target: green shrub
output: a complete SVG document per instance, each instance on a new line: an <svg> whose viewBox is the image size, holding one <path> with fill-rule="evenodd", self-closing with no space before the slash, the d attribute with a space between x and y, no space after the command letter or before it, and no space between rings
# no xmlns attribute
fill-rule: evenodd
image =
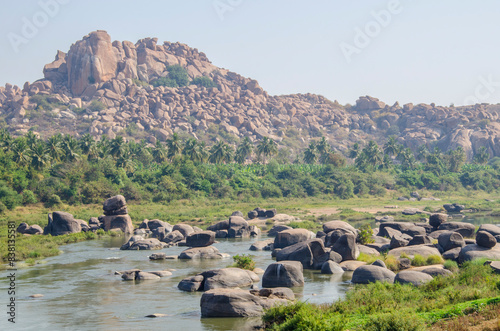
<svg viewBox="0 0 500 331"><path fill-rule="evenodd" d="M457 272L459 270L457 262L452 260L446 260L444 263L444 268L453 272Z"/></svg>
<svg viewBox="0 0 500 331"><path fill-rule="evenodd" d="M238 254L232 257L235 262L233 266L238 268L250 270L254 270L255 268L255 262L252 255L243 254L241 255Z"/></svg>
<svg viewBox="0 0 500 331"><path fill-rule="evenodd" d="M179 86L176 81L170 78L166 77L162 77L152 81L152 85L155 87L161 86L172 87L177 87Z"/></svg>
<svg viewBox="0 0 500 331"><path fill-rule="evenodd" d="M425 330L425 324L423 320L416 315L410 314L402 314L398 312L383 314L374 316L370 318L367 323L364 327L364 330L371 331L412 331Z"/></svg>
<svg viewBox="0 0 500 331"><path fill-rule="evenodd" d="M427 260L421 255L417 254L416 254L412 260L411 263L413 266L422 266L426 265Z"/></svg>
<svg viewBox="0 0 500 331"><path fill-rule="evenodd" d="M296 330L325 331L337 331L344 330L347 321L340 315L318 306L301 302L289 305L276 306L266 311L263 320L266 325L271 330L292 331Z"/></svg>
<svg viewBox="0 0 500 331"><path fill-rule="evenodd" d="M94 112L98 112L102 110L106 109L106 105L100 101L96 100L93 100L89 106L87 107L90 111Z"/></svg>
<svg viewBox="0 0 500 331"><path fill-rule="evenodd" d="M191 84L201 86L208 88L216 87L217 86L214 81L210 78L205 76L200 76L202 77L197 77L192 80L191 83Z"/></svg>
<svg viewBox="0 0 500 331"><path fill-rule="evenodd" d="M44 204L46 208L51 208L58 205L62 204L61 198L56 194L52 194L49 198Z"/></svg>
<svg viewBox="0 0 500 331"><path fill-rule="evenodd" d="M30 190L24 190L22 193L22 203L23 205L34 204L38 202L36 197L34 193Z"/></svg>
<svg viewBox="0 0 500 331"><path fill-rule="evenodd" d="M372 238L373 234L373 231L369 224L365 224L359 228L359 231L357 239L358 242L363 245L374 242L374 239Z"/></svg>
<svg viewBox="0 0 500 331"><path fill-rule="evenodd" d="M152 82L152 85L156 87L160 86L177 87L187 86L189 82L189 77L186 69L179 65L167 66L168 76L166 77L162 77L157 79Z"/></svg>
<svg viewBox="0 0 500 331"><path fill-rule="evenodd" d="M443 258L439 255L431 255L427 257L426 264L430 265L437 264L442 264L444 262Z"/></svg>
<svg viewBox="0 0 500 331"><path fill-rule="evenodd" d="M4 213L7 209L7 208L4 203L0 201L0 214Z"/></svg>

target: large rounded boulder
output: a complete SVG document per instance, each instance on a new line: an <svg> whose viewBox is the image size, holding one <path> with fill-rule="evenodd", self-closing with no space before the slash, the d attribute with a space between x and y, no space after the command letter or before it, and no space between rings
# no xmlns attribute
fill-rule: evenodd
<svg viewBox="0 0 500 331"><path fill-rule="evenodd" d="M496 239L491 233L484 231L478 231L476 235L476 241L477 245L483 247L487 248L491 248L495 246L497 243Z"/></svg>
<svg viewBox="0 0 500 331"><path fill-rule="evenodd" d="M383 282L393 283L396 276L396 274L390 270L386 268L380 266L374 265L362 265L355 269L352 276L352 283L357 284L366 284L373 283L378 281Z"/></svg>
<svg viewBox="0 0 500 331"><path fill-rule="evenodd" d="M427 273L421 272L420 271L404 270L405 271L400 271L396 276L394 280L394 282L395 282L403 284L411 284L415 286L419 286L424 284L432 280L433 278L432 276Z"/></svg>
<svg viewBox="0 0 500 331"><path fill-rule="evenodd" d="M490 248L483 247L476 244L467 245L461 249L458 258L458 262L461 263L472 260L482 258L486 258L492 260L500 260L500 244Z"/></svg>
<svg viewBox="0 0 500 331"><path fill-rule="evenodd" d="M335 230L342 230L346 232L349 232L355 235L357 235L358 231L351 225L346 222L337 220L333 220L335 221L330 221L323 224L323 232L328 233Z"/></svg>
<svg viewBox="0 0 500 331"><path fill-rule="evenodd" d="M73 215L69 213L60 211L56 211L48 215L48 224L44 230L44 234L51 234L52 236L56 236L61 235L81 232L82 228L80 222L74 219Z"/></svg>
<svg viewBox="0 0 500 331"><path fill-rule="evenodd" d="M302 242L309 240L314 238L314 233L306 229L290 229L288 230L283 230L277 234L274 243L274 248L283 248Z"/></svg>
<svg viewBox="0 0 500 331"><path fill-rule="evenodd" d="M283 261L289 260L294 261L298 261L302 264L304 269L320 269L324 262L330 259L338 261L335 253L327 252L321 239L313 239L301 242L287 247L276 252L276 261Z"/></svg>
<svg viewBox="0 0 500 331"><path fill-rule="evenodd" d="M211 231L200 231L202 232L198 232L192 233L186 237L186 245L190 247L204 247L212 245L215 241L215 232Z"/></svg>
<svg viewBox="0 0 500 331"><path fill-rule="evenodd" d="M446 230L460 233L463 237L473 237L475 231L475 227L473 224L464 222L443 222L438 228L438 230Z"/></svg>
<svg viewBox="0 0 500 331"><path fill-rule="evenodd" d="M265 310L277 305L283 305L288 303L294 299L294 293L289 289L285 288L274 289L250 290L237 289L219 288L207 291L202 295L200 303L202 317L240 317L261 316Z"/></svg>
<svg viewBox="0 0 500 331"><path fill-rule="evenodd" d="M273 263L268 266L262 278L262 286L271 288L276 287L291 287L302 286L304 285L303 268L301 263L297 261L281 261L279 262Z"/></svg>
<svg viewBox="0 0 500 331"><path fill-rule="evenodd" d="M351 260L356 260L359 256L359 250L356 243L356 236L353 234L347 233L349 234L342 235L334 244L331 249L336 252L342 256L342 261Z"/></svg>
<svg viewBox="0 0 500 331"><path fill-rule="evenodd" d="M461 234L457 232L444 232L439 235L438 240L438 244L442 247L443 251L448 251L455 248L460 247L460 248L465 246L465 242Z"/></svg>

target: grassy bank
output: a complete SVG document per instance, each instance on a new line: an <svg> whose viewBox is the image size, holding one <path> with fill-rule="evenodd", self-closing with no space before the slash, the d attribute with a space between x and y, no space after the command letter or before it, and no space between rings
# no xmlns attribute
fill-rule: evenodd
<svg viewBox="0 0 500 331"><path fill-rule="evenodd" d="M394 192L383 197L355 198L346 200L336 199L331 196L327 196L300 198L248 199L244 201L227 199L207 199L179 200L166 204L145 203L141 204L129 204L129 212L136 227L145 219L159 219L174 224L184 222L204 228L209 225L227 218L234 210L239 210L244 213L257 207L268 208L276 208L279 213L284 213L296 216L304 221L290 224L294 227L303 227L315 231L321 228L321 224L329 220L340 219L347 221L357 227L367 223L374 223L374 215L395 215L398 220L416 221L415 216L404 216L399 212L383 207L397 205L400 209L410 207L431 210L439 210L445 202L457 202L480 211L482 215L492 214L500 216L500 203L484 201L486 198L497 199L481 192L471 196L453 196L444 194L440 192L425 192L426 195L439 196L443 201L396 201L398 193ZM102 214L102 205L98 204L78 205L62 205L49 209L40 204L14 208L5 212L0 219L0 240L1 262L5 263L6 251L7 221L14 221L16 227L23 221L30 225L37 224L43 228L47 223L47 214L52 211L59 210L67 211L77 218L88 221L90 217L96 217ZM72 235L55 237L45 236L18 236L16 242L17 260L28 262L59 254L58 245L100 237L89 234L74 234ZM273 226L269 222L268 227Z"/></svg>
<svg viewBox="0 0 500 331"><path fill-rule="evenodd" d="M478 260L463 265L458 272L451 276L445 278L437 277L430 282L420 287L416 287L409 285L378 283L366 285L357 285L347 293L345 298L332 304L324 305L317 305L299 302L287 307L283 306L269 309L263 318L267 330L424 330L446 319L466 316L487 309L491 309L500 304L500 275L493 273L490 267L482 265L484 261Z"/></svg>

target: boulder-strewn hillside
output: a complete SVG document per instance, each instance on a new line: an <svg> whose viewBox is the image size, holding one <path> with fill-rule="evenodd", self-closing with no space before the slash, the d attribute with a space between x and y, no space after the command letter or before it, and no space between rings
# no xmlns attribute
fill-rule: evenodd
<svg viewBox="0 0 500 331"><path fill-rule="evenodd" d="M343 106L316 94L302 94L271 96L259 86L257 81L213 65L204 53L180 43L165 42L160 46L155 38L142 39L134 44L128 41L113 41L105 31L95 31L73 44L67 53L58 51L55 60L43 68L44 78L20 88L9 84L0 88L0 116L13 134L22 134L31 129L45 136L58 132L77 134L89 133L94 136L123 134L137 139L144 138L153 144L157 139L166 140L174 131L198 136L208 131L228 133L221 135L227 139L248 136L253 140L268 136L286 145L288 138L305 144L308 138L324 135L337 150L345 150L356 141L373 139L382 145L389 135L396 135L401 143L413 149L425 143L430 148L438 146L445 151L462 145L469 158L483 145L492 156L500 156L500 105L480 104L462 107L445 107L424 104L388 105L372 97L360 97L354 106ZM152 86L156 79L169 76L168 67L178 64L186 69L190 80L204 75L213 81L217 87L194 85L180 87Z"/></svg>

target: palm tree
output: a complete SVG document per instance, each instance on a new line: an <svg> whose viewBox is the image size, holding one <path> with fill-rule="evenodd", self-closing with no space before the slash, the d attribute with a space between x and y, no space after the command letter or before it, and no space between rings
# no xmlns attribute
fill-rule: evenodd
<svg viewBox="0 0 500 331"><path fill-rule="evenodd" d="M97 143L97 148L99 155L100 158L104 158L109 155L110 147L110 141L108 137L104 135L101 138Z"/></svg>
<svg viewBox="0 0 500 331"><path fill-rule="evenodd" d="M182 148L180 139L177 133L174 133L171 138L166 141L168 153L167 152L167 157L170 159L174 158L177 155L181 154Z"/></svg>
<svg viewBox="0 0 500 331"><path fill-rule="evenodd" d="M4 151L8 150L10 146L12 143L12 137L9 132L5 129L1 129L0 132L0 149L4 150Z"/></svg>
<svg viewBox="0 0 500 331"><path fill-rule="evenodd" d="M368 163L369 163L375 167L381 164L383 160L383 158L380 150L378 145L377 145L375 141L371 140L370 140L367 146L363 149L363 153L366 155L366 159Z"/></svg>
<svg viewBox="0 0 500 331"><path fill-rule="evenodd" d="M263 139L258 143L257 148L257 154L260 159L261 155L263 158L263 162L265 165L266 161L266 158L271 156L275 154L277 151L277 145L275 141L274 140L267 137L263 137Z"/></svg>
<svg viewBox="0 0 500 331"><path fill-rule="evenodd" d="M202 162L206 156L205 147L204 143L200 144L195 138L190 138L192 139L189 139L185 142L184 147L182 151L182 154L188 157L191 161L196 162Z"/></svg>
<svg viewBox="0 0 500 331"><path fill-rule="evenodd" d="M87 154L87 159L92 162L96 161L99 159L100 155L100 150L97 144L95 143L90 146L90 147Z"/></svg>
<svg viewBox="0 0 500 331"><path fill-rule="evenodd" d="M75 138L68 134L66 135L65 135L62 141L62 148L64 152L64 159L67 161L73 161L79 157L77 153L78 149L78 142Z"/></svg>
<svg viewBox="0 0 500 331"><path fill-rule="evenodd" d="M198 143L195 149L196 152L194 157L193 162L204 162L208 157L208 153L205 142L202 141L201 143Z"/></svg>
<svg viewBox="0 0 500 331"><path fill-rule="evenodd" d="M478 150L476 154L475 152L473 159L474 163L481 164L486 164L488 161L490 157L490 155L486 147L485 146L481 146Z"/></svg>
<svg viewBox="0 0 500 331"><path fill-rule="evenodd" d="M233 150L231 146L222 141L219 141L211 147L210 152L209 159L208 157L209 162L217 164L225 163L229 163L232 159L232 154Z"/></svg>
<svg viewBox="0 0 500 331"><path fill-rule="evenodd" d="M330 150L330 146L327 141L325 137L323 135L316 145L316 148L317 150L321 155L329 152Z"/></svg>
<svg viewBox="0 0 500 331"><path fill-rule="evenodd" d="M63 149L62 148L62 136L61 134L57 134L50 137L49 137L46 143L46 149L48 154L53 161L60 161L64 153Z"/></svg>
<svg viewBox="0 0 500 331"><path fill-rule="evenodd" d="M466 160L466 156L465 152L461 146L459 146L454 150L450 150L448 153L449 170L452 172L457 172L462 166L465 162Z"/></svg>
<svg viewBox="0 0 500 331"><path fill-rule="evenodd" d="M41 142L38 142L33 148L31 151L31 165L37 170L42 170L48 165L49 161L49 156L47 152L46 146Z"/></svg>
<svg viewBox="0 0 500 331"><path fill-rule="evenodd" d="M23 166L27 164L30 160L30 157L31 151L28 147L26 140L23 138L18 138L13 141L13 142L11 146L11 150L13 154L12 158L14 162L18 164L19 166Z"/></svg>
<svg viewBox="0 0 500 331"><path fill-rule="evenodd" d="M155 162L160 164L164 162L168 159L167 155L167 151L160 141L157 141L151 152L152 155Z"/></svg>
<svg viewBox="0 0 500 331"><path fill-rule="evenodd" d="M28 131L28 132L25 136L26 141L27 145L30 149L34 148L38 141L38 139L37 135L35 135L33 131Z"/></svg>
<svg viewBox="0 0 500 331"><path fill-rule="evenodd" d="M388 141L384 144L383 149L384 147L384 153L390 155L390 156L394 156L396 157L401 150L402 146L403 145L398 144L396 139L395 136L390 136Z"/></svg>
<svg viewBox="0 0 500 331"><path fill-rule="evenodd" d="M359 153L360 153L360 148L359 143L356 142L351 148L349 151L349 158L354 159L356 159L357 158Z"/></svg>
<svg viewBox="0 0 500 331"><path fill-rule="evenodd" d="M246 159L251 156L252 151L253 149L253 145L249 138L245 137L240 143L238 146L236 150L235 157L235 161L240 164L241 164L245 163Z"/></svg>
<svg viewBox="0 0 500 331"><path fill-rule="evenodd" d="M116 159L117 159L121 157L125 150L125 141L123 137L121 136L117 136L117 137L111 140L109 153Z"/></svg>
<svg viewBox="0 0 500 331"><path fill-rule="evenodd" d="M86 135L83 135L79 142L80 148L82 152L82 154L87 155L91 154L90 153L90 152L95 144L95 141L93 137L89 134L84 134Z"/></svg>
<svg viewBox="0 0 500 331"><path fill-rule="evenodd" d="M124 148L121 153L116 162L116 166L123 169L128 172L133 172L135 163L133 159L131 151L129 148Z"/></svg>
<svg viewBox="0 0 500 331"><path fill-rule="evenodd" d="M312 164L315 163L317 156L317 147L314 142L311 142L304 152L304 156L303 161L308 164Z"/></svg>
<svg viewBox="0 0 500 331"><path fill-rule="evenodd" d="M426 146L427 145L420 145L417 150L416 156L417 160L422 161L426 160L426 159L430 152L429 151Z"/></svg>
<svg viewBox="0 0 500 331"><path fill-rule="evenodd" d="M400 161L402 166L404 170L410 170L415 168L416 161L413 153L410 148L406 148L406 149L401 150L397 157Z"/></svg>

